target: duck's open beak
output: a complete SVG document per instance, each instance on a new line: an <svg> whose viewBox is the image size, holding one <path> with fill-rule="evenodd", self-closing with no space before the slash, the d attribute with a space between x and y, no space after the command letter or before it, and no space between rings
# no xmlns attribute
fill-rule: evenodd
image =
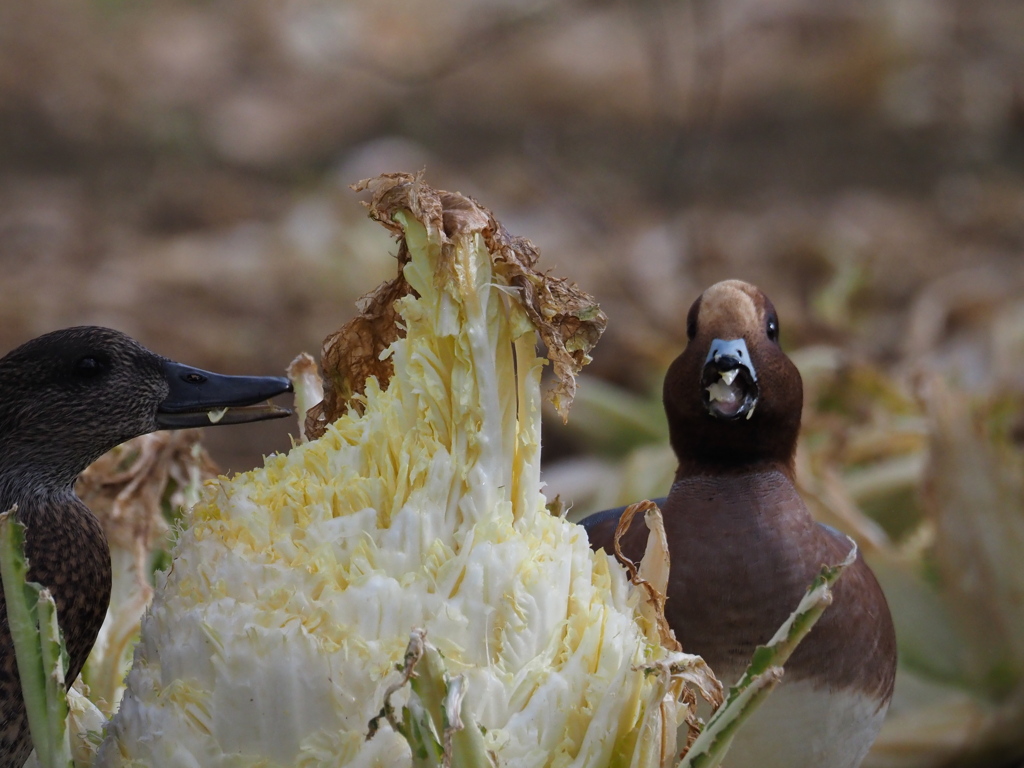
<svg viewBox="0 0 1024 768"><path fill-rule="evenodd" d="M744 339L727 340L714 339L705 361L701 381L704 403L710 415L718 419L731 420L752 417L759 395L756 372Z"/></svg>
<svg viewBox="0 0 1024 768"><path fill-rule="evenodd" d="M169 386L169 394L157 408L156 423L160 429L177 429L224 424L235 424L279 418L291 415L291 411L269 403L269 398L294 390L288 378L221 375L170 361L163 361L163 373Z"/></svg>

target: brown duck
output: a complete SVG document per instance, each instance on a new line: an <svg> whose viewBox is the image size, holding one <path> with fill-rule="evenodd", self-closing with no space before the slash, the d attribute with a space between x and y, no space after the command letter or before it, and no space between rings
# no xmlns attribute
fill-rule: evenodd
<svg viewBox="0 0 1024 768"><path fill-rule="evenodd" d="M75 495L72 487L78 474L103 453L130 438L160 430L212 425L210 414L228 408L216 424L234 424L288 416L289 411L264 401L292 389L287 378L219 375L176 363L154 354L123 333L99 327L79 327L49 333L26 343L0 359L0 512L17 505L17 518L26 525L25 548L29 563L28 578L52 590L68 652L67 684L71 684L77 677L95 641L110 601L111 563L107 542L97 519ZM32 749L3 594L0 590L0 768L21 768Z"/></svg>
<svg viewBox="0 0 1024 768"><path fill-rule="evenodd" d="M668 369L663 392L671 443L680 463L668 498L660 499L671 559L666 616L685 651L702 655L726 686L735 684L758 645L767 642L795 607L822 565L842 562L851 547L845 536L814 521L795 488L794 458L802 408L802 377L778 345L779 325L774 306L759 289L741 281L726 281L709 287L689 310L687 321L688 346ZM740 730L725 761L732 768L856 768L877 736L892 696L896 665L896 637L886 599L868 565L859 557L837 582L833 603L787 662L782 684ZM584 520L593 547L610 552L621 509L598 513ZM646 527L634 525L623 541L625 554L635 559L643 556Z"/></svg>

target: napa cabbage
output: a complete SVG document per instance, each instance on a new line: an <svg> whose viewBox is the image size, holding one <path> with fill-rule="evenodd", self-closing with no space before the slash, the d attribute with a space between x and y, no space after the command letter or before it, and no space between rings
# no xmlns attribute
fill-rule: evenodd
<svg viewBox="0 0 1024 768"><path fill-rule="evenodd" d="M541 485L542 370L552 367L551 399L563 417L572 399L576 376L605 325L597 303L574 285L536 270L538 252L527 240L510 236L485 208L461 195L432 190L418 177L395 174L362 183L371 194L370 215L397 236L399 276L363 300L357 317L324 343L324 400L307 414L302 442L253 471L213 482L187 518L168 571L160 575L120 706L100 752L97 765L178 767L459 765L459 744L484 763L515 768L674 765L684 745L676 743L677 730L691 713L691 682L710 691L713 683L700 659L681 653L665 627L657 598L667 574L667 549L657 546L633 580L609 555L591 551L585 531L548 509Z"/></svg>

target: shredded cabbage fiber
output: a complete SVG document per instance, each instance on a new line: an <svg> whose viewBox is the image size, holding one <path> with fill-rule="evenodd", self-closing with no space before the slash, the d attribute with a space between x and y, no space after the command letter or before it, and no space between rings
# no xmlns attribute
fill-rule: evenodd
<svg viewBox="0 0 1024 768"><path fill-rule="evenodd" d="M573 285L533 270L537 253L527 241L510 236L487 210L462 195L435 191L413 176L393 174L362 183L371 192L370 215L398 235L400 275L363 301L361 316L326 341L322 362L328 391L305 425L315 439L266 459L264 468L212 482L188 518L144 625L124 698L99 754L98 765L158 767L419 766L406 740L385 720L369 740L369 723L381 712L388 687L400 682L411 631L422 629L452 677L461 675L467 728L478 728L492 764L514 768L549 766L671 766L679 757L675 731L689 713L680 669L699 662L662 643L644 594L609 556L591 552L584 529L550 513L540 489L541 373L546 361L535 352L539 333L557 378L553 399L563 415L573 397L574 376L603 329L605 319L592 299ZM408 687L395 691L391 703L400 708L411 697Z"/></svg>

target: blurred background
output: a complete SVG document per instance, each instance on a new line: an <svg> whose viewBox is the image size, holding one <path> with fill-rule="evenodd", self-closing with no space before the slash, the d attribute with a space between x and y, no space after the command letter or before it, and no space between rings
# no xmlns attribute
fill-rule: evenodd
<svg viewBox="0 0 1024 768"><path fill-rule="evenodd" d="M449 2L308 0L3 0L0 4L0 353L42 332L78 323L116 326L167 357L227 373L280 373L300 350L310 351L354 313L354 300L394 273L394 246L347 185L381 172L424 170L430 185L474 195L514 233L531 238L554 274L571 277L599 299L610 320L567 427L550 418L545 440L549 491L571 507L569 516L665 493L673 470L658 393L664 369L685 343L685 311L706 285L732 276L760 284L780 310L783 343L803 370L808 394L800 466L804 495L822 517L855 534L883 579L897 616L903 656L897 698L871 766L1016 766L1024 755L1024 6L1013 0L453 0ZM204 433L214 460L224 469L245 470L288 444L295 425L281 422Z"/></svg>

